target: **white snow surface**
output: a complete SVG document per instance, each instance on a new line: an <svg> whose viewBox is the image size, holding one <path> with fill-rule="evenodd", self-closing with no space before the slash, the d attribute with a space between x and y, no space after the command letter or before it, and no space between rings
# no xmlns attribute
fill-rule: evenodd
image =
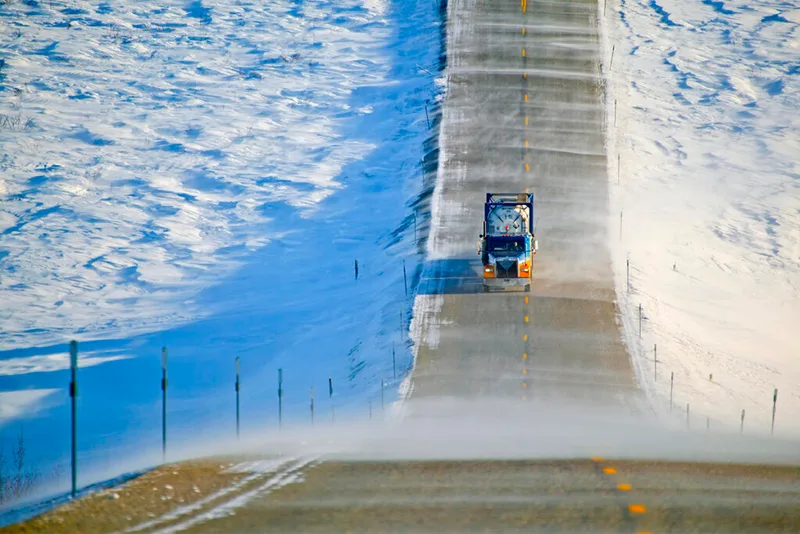
<svg viewBox="0 0 800 534"><path fill-rule="evenodd" d="M0 420L14 418L22 416L34 416L44 409L56 404L57 398L62 391L58 389L26 389L28 390L10 391L0 391Z"/></svg>
<svg viewBox="0 0 800 534"><path fill-rule="evenodd" d="M14 358L0 360L0 376L9 375L24 375L30 373L37 373L59 371L70 369L69 353L61 353ZM90 367L110 362L131 358L132 355L113 350L111 351L101 351L89 352L79 355L78 368Z"/></svg>
<svg viewBox="0 0 800 534"><path fill-rule="evenodd" d="M328 2L306 4L298 17L296 1L274 0L267 3L234 0L103 3L98 1L74 0L46 2L12 2L0 12L0 86L0 268L0 350L60 343L68 333L84 340L126 336L166 328L204 315L192 300L199 290L228 275L248 253L273 239L264 206L280 202L310 214L318 203L340 187L335 178L346 164L364 157L375 146L342 133L340 121L369 114L370 108L350 109L347 99L354 88L385 80L387 73L374 67L390 29L382 21L384 0L342 0L335 7L349 22L338 25Z"/></svg>
<svg viewBox="0 0 800 534"><path fill-rule="evenodd" d="M800 243L800 65L800 17L791 2L747 1L620 0L610 3L604 18L605 75L610 82L608 96L609 174L611 185L611 245L614 256L617 290L626 338L642 384L659 410L669 411L670 373L674 373L674 411L684 416L689 403L692 425L740 426L741 409L746 411L745 432L770 432L774 388L778 389L775 434L800 435L800 424L794 416L800 409ZM643 310L643 333L639 336L639 304ZM626 260L630 260L630 287L627 283ZM658 375L652 362L657 345Z"/></svg>

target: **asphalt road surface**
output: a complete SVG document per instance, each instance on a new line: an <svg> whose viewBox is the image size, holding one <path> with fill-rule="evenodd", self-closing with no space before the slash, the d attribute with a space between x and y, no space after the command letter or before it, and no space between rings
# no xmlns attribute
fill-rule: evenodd
<svg viewBox="0 0 800 534"><path fill-rule="evenodd" d="M472 399L485 396L554 401L562 399L636 412L643 403L615 320L614 287L608 243L608 189L603 124L604 111L595 2L574 0L539 2L461 0L450 3L448 51L449 84L442 125L441 183L434 196L431 260L423 276L421 300L431 301L418 337L419 351L413 382L412 413L415 400L445 396ZM484 295L476 241L481 230L486 192L528 192L535 193L535 230L539 243L531 294L514 290Z"/></svg>
<svg viewBox="0 0 800 534"><path fill-rule="evenodd" d="M698 465L594 461L590 459L583 461L539 461L347 463L323 463L305 473L305 480L255 500L231 515L195 525L186 531L191 533L272 532L344 532L361 533L394 532L444 533L491 532L595 533L696 532L700 533L767 532L795 533L800 522L800 485L796 469Z"/></svg>

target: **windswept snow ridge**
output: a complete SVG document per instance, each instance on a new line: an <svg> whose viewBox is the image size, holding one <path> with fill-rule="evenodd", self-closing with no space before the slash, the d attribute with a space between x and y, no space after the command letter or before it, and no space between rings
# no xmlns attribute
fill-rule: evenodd
<svg viewBox="0 0 800 534"><path fill-rule="evenodd" d="M371 114L370 106L352 110L348 99L353 89L384 80L385 72L374 67L378 48L369 44L388 37L383 2L312 2L299 9L297 2L187 2L100 3L80 0L68 2L14 2L0 7L0 143L3 147L0 163L0 269L0 349L56 343L77 332L80 338L121 337L175 325L205 314L193 301L198 289L229 275L248 253L272 239L270 207L283 204L311 215L319 202L341 187L336 177L345 165L366 155L375 145L342 134L341 121Z"/></svg>
<svg viewBox="0 0 800 534"><path fill-rule="evenodd" d="M800 337L796 332L800 319L800 178L798 143L800 96L800 12L789 2L704 1L697 3L674 0L621 0L606 11L605 70L611 81L608 112L613 225L612 240L616 267L618 296L629 346L633 351L642 384L653 393L657 405L666 409L669 402L670 373L674 373L674 404L681 415L689 403L697 425L723 425L738 428L742 409L746 410L745 432L770 430L774 388L779 389L775 433L800 433L794 414L800 409ZM643 311L641 337L639 333L639 304ZM630 287L627 281L626 260L630 260ZM653 369L657 346L658 370Z"/></svg>

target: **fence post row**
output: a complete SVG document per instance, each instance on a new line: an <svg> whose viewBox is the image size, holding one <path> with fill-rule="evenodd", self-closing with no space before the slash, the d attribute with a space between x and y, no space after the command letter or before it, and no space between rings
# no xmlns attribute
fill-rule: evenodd
<svg viewBox="0 0 800 534"><path fill-rule="evenodd" d="M282 368L278 368L278 414L279 428L283 427L282 426L282 402L283 390L282 386L283 378L283 373Z"/></svg>
<svg viewBox="0 0 800 534"><path fill-rule="evenodd" d="M77 403L78 387L77 378L78 356L78 342L74 340L69 344L70 354L70 360L71 378L69 390L71 401L71 420L72 424L71 433L71 494L74 499L77 494Z"/></svg>
<svg viewBox="0 0 800 534"><path fill-rule="evenodd" d="M235 361L236 373L235 387L236 397L236 435L238 440L240 436L240 358L236 357Z"/></svg>
<svg viewBox="0 0 800 534"><path fill-rule="evenodd" d="M168 351L166 347L162 347L162 378L161 382L162 396L162 461L165 461L167 445L167 389L168 385L167 370Z"/></svg>
<svg viewBox="0 0 800 534"><path fill-rule="evenodd" d="M654 344L654 381L657 381L657 362L658 364L657 355L657 344Z"/></svg>
<svg viewBox="0 0 800 534"><path fill-rule="evenodd" d="M310 404L311 422L313 426L314 420L314 389L313 385L310 389Z"/></svg>
<svg viewBox="0 0 800 534"><path fill-rule="evenodd" d="M639 336L641 339L642 333L642 306L640 303L638 308L639 310Z"/></svg>
<svg viewBox="0 0 800 534"><path fill-rule="evenodd" d="M774 389L773 398L772 414L771 425L771 435L774 435L775 416L776 414L776 406L778 393L778 389L776 388Z"/></svg>
<svg viewBox="0 0 800 534"><path fill-rule="evenodd" d="M407 277L405 261L404 259L402 262L403 267L404 285L404 292L406 297L408 296L408 292Z"/></svg>
<svg viewBox="0 0 800 534"><path fill-rule="evenodd" d="M335 407L334 407L332 399L334 390L333 389L332 377L329 377L329 399L331 406L332 423L334 420L335 422Z"/></svg>

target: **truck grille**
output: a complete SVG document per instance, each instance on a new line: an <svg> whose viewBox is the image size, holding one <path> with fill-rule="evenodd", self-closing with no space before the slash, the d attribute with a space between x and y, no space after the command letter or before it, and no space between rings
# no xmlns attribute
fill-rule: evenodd
<svg viewBox="0 0 800 534"><path fill-rule="evenodd" d="M496 262L496 278L518 278L518 262L515 260L501 260Z"/></svg>

